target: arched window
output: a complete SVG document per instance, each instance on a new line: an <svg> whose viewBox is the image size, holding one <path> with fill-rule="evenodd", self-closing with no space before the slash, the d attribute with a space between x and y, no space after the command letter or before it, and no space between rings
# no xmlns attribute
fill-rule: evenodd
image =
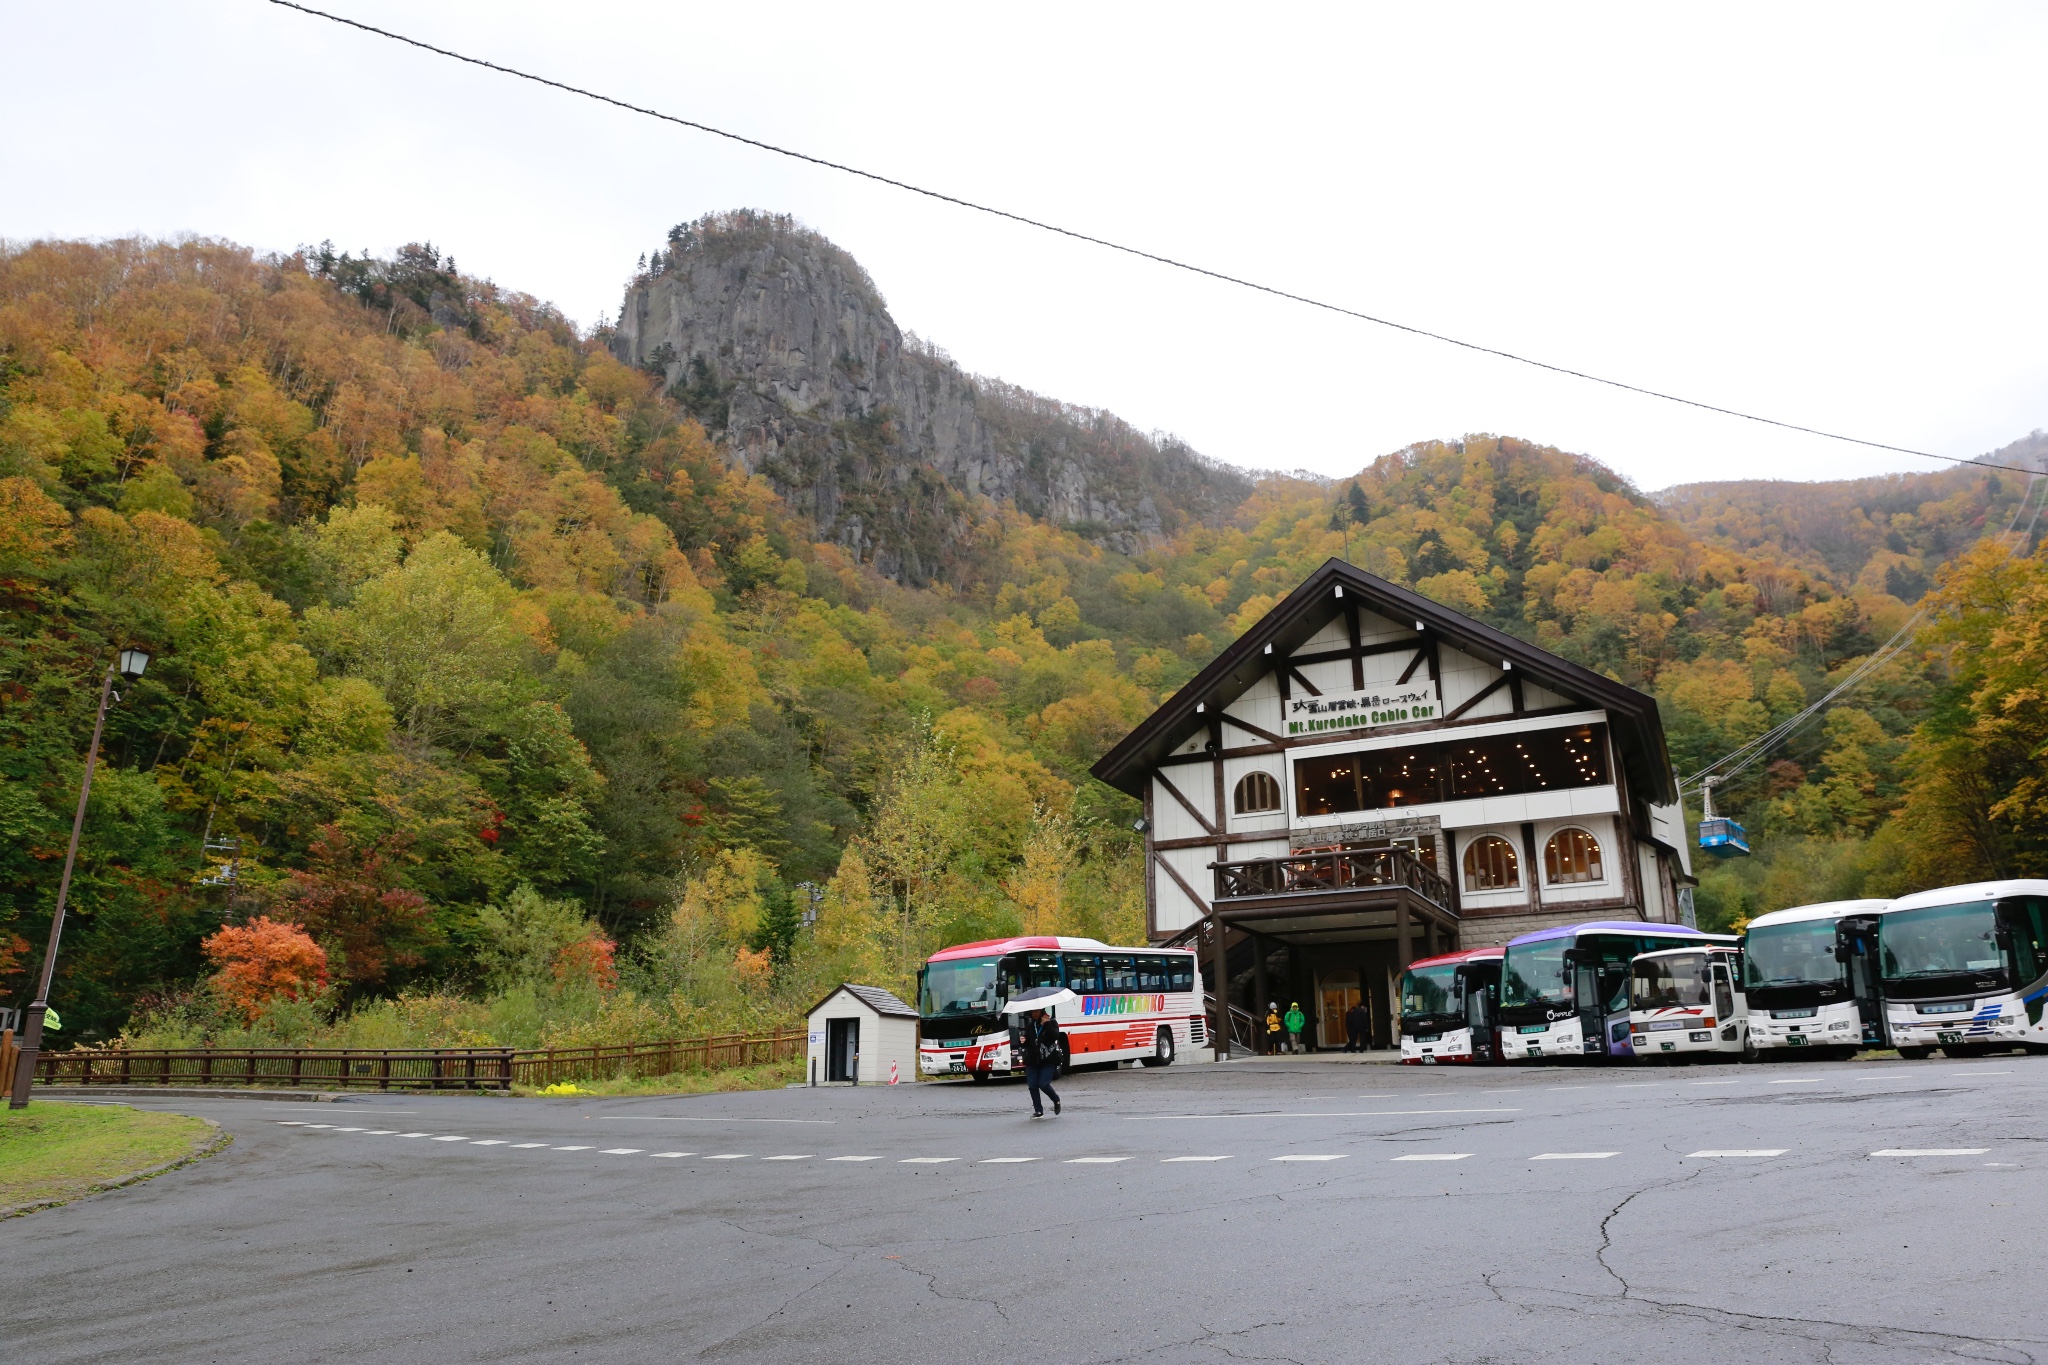
<svg viewBox="0 0 2048 1365"><path fill-rule="evenodd" d="M1557 831L1547 842L1545 850L1545 867L1547 880L1551 885L1600 881L1604 878L1600 847L1596 839L1583 829L1568 828Z"/></svg>
<svg viewBox="0 0 2048 1365"><path fill-rule="evenodd" d="M1281 810L1280 790L1276 779L1265 771L1255 771L1248 774L1237 783L1234 795L1235 813L1242 814L1275 811Z"/></svg>
<svg viewBox="0 0 2048 1365"><path fill-rule="evenodd" d="M1463 866L1467 891L1484 891L1519 887L1519 860L1514 846L1507 840L1495 835L1485 835L1472 842L1463 854Z"/></svg>

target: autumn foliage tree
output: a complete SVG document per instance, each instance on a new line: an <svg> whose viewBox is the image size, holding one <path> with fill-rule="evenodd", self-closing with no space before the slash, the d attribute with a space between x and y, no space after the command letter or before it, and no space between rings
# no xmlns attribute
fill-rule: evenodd
<svg viewBox="0 0 2048 1365"><path fill-rule="evenodd" d="M211 986L224 1005L252 1023L270 1003L279 1000L304 1000L315 997L329 985L327 954L301 926L260 916L243 925L225 925L203 942L205 957L216 967Z"/></svg>
<svg viewBox="0 0 2048 1365"><path fill-rule="evenodd" d="M323 826L309 844L307 869L293 871L279 898L312 933L332 945L339 974L349 994L358 995L379 989L395 970L419 963L431 936L428 901L402 883L407 840L392 834L370 841L355 841L337 824Z"/></svg>

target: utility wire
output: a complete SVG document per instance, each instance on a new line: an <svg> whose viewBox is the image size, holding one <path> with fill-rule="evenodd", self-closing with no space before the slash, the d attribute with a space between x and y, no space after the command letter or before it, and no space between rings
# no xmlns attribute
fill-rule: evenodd
<svg viewBox="0 0 2048 1365"><path fill-rule="evenodd" d="M1338 305L1216 270L778 145L425 42L406 35L287 0L267 0L271 4L330 21L455 60L779 155L1165 266L1451 346L1635 394L1764 425L1879 450L1938 461L2030 473L2035 471L1978 458L1952 457L1797 424L1589 373Z"/></svg>

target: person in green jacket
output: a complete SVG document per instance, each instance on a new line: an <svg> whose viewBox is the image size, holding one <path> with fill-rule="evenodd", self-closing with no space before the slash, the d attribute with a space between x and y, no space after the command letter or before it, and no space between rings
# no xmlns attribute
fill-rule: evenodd
<svg viewBox="0 0 2048 1365"><path fill-rule="evenodd" d="M1302 1052L1301 1034L1306 1022L1305 1016L1298 1002L1292 1002L1283 1020L1287 1031L1290 1051L1297 1054Z"/></svg>

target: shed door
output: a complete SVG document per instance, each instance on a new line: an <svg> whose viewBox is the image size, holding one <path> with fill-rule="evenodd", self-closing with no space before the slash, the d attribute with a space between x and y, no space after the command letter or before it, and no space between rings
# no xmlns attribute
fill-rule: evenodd
<svg viewBox="0 0 2048 1365"><path fill-rule="evenodd" d="M828 1019L827 1052L827 1082L856 1081L860 1020L856 1018Z"/></svg>

